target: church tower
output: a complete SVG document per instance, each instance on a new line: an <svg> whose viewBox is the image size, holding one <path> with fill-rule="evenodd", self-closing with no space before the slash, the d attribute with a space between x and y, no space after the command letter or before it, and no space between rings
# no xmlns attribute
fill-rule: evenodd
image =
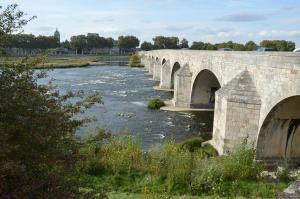
<svg viewBox="0 0 300 199"><path fill-rule="evenodd" d="M60 43L60 34L57 28L54 34L54 36Z"/></svg>

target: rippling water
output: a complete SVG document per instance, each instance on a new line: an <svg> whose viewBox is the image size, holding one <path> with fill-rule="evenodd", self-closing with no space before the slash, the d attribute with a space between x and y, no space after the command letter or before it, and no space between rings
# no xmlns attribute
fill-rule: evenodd
<svg viewBox="0 0 300 199"><path fill-rule="evenodd" d="M74 91L83 90L87 95L94 91L99 91L103 98L104 102L104 106L98 105L89 110L86 114L96 116L98 121L90 124L89 126L78 130L78 135L83 135L90 129L97 126L109 129L116 133L127 131L141 139L143 148L147 149L153 145L159 144L168 139L173 139L180 141L212 131L213 112L184 113L161 111L152 111L147 109L147 104L150 98L158 98L166 100L171 99L173 94L170 92L156 91L152 88L156 83L150 79L144 70L140 68L133 68L121 66L93 66L95 67L79 68L55 69L48 73L49 77L54 79L53 83L57 85L59 90L63 92L70 90Z"/></svg>

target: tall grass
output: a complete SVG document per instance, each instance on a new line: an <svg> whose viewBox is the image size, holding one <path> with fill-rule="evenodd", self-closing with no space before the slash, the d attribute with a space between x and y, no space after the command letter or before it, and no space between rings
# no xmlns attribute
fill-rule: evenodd
<svg viewBox="0 0 300 199"><path fill-rule="evenodd" d="M287 184L276 184L269 182L265 182L260 179L260 174L263 169L262 165L253 161L254 160L255 150L244 143L236 152L226 156L217 156L216 152L211 146L202 144L203 140L199 139L195 140L191 140L184 143L178 144L173 141L166 142L163 146L154 148L147 152L142 151L140 145L140 141L130 136L120 136L115 138L107 137L101 140L100 146L88 144L83 151L85 158L78 165L80 175L86 180L93 180L92 185L99 183L110 190L140 193L153 193L162 194L166 193L176 195L190 194L194 195L203 196L211 195L229 197L242 196L269 197L273 197ZM89 140L98 143L101 136Z"/></svg>

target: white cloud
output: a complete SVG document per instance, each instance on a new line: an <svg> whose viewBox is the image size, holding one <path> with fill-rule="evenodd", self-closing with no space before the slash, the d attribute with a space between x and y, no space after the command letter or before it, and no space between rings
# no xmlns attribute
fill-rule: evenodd
<svg viewBox="0 0 300 199"><path fill-rule="evenodd" d="M272 30L268 31L264 30L259 32L259 35L264 37L268 36L272 37L276 36L274 37L300 37L300 30L282 31L284 30Z"/></svg>

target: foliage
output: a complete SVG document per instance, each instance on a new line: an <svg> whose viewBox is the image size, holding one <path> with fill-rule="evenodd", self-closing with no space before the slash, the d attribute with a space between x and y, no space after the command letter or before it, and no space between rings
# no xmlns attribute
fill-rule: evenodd
<svg viewBox="0 0 300 199"><path fill-rule="evenodd" d="M202 147L202 143L204 142L204 139L200 137L201 138L195 138L187 140L182 143L181 144L181 148L184 148L190 151L190 152L194 152L198 149Z"/></svg>
<svg viewBox="0 0 300 199"><path fill-rule="evenodd" d="M75 93L69 92L61 95L51 83L44 85L38 84L38 80L46 76L46 71L36 71L32 68L43 61L45 57L41 56L36 58L25 58L19 63L10 64L5 62L0 65L0 165L0 198L74 198L77 192L76 187L67 182L65 175L74 164L76 159L77 149L75 139L75 131L78 127L92 120L90 118L75 119L75 115L83 112L96 103L102 103L101 97L95 92L86 98L82 92ZM0 15L2 21L4 15L4 24L1 24L1 32L7 34L22 27L28 20L21 20L24 15L22 12L16 12L16 4L8 7L7 13ZM69 102L74 96L78 100L74 103ZM7 16L12 18L7 21L5 19Z"/></svg>
<svg viewBox="0 0 300 199"><path fill-rule="evenodd" d="M215 44L200 42L193 42L191 49L196 50L216 50L222 48L230 48L237 51L243 51L245 50L245 46L243 44L235 43L231 41L229 41L227 42L219 43Z"/></svg>
<svg viewBox="0 0 300 199"><path fill-rule="evenodd" d="M37 37L31 34L12 34L7 37L7 47L12 48L34 49L41 49L45 50L47 49L59 47L60 45L59 41L53 36L37 36Z"/></svg>
<svg viewBox="0 0 300 199"><path fill-rule="evenodd" d="M193 42L193 43L190 48L190 49L195 50L217 50L217 47L214 45L210 43L198 42Z"/></svg>
<svg viewBox="0 0 300 199"><path fill-rule="evenodd" d="M129 66L134 67L143 67L143 65L141 63L141 59L138 53L135 53L131 55L129 62Z"/></svg>
<svg viewBox="0 0 300 199"><path fill-rule="evenodd" d="M153 38L154 45L154 49L178 49L179 47L179 41L178 37L169 37L159 36L155 36L157 37Z"/></svg>
<svg viewBox="0 0 300 199"><path fill-rule="evenodd" d="M287 182L291 180L292 180L289 174L289 168L288 161L286 160L282 161L284 162L279 163L278 167L276 169L275 174L276 176L280 181Z"/></svg>
<svg viewBox="0 0 300 199"><path fill-rule="evenodd" d="M219 157L213 158L206 160L201 159L197 159L195 165L195 169L192 174L192 178L191 183L193 193L199 193L206 192L223 196L230 196L240 194L236 192L239 190L237 184L243 181L257 181L263 168L261 164L253 161L254 160L255 150L248 146L245 142L236 152L232 154L225 157Z"/></svg>
<svg viewBox="0 0 300 199"><path fill-rule="evenodd" d="M150 42L146 42L146 41L141 44L141 49L145 51L153 50L154 48L153 44Z"/></svg>
<svg viewBox="0 0 300 199"><path fill-rule="evenodd" d="M138 45L139 47L139 41L137 37L133 36L120 36L118 39L118 47L121 49L133 49L137 47Z"/></svg>
<svg viewBox="0 0 300 199"><path fill-rule="evenodd" d="M71 163L72 156L76 151L74 139L76 129L83 124L91 120L91 118L79 119L74 119L75 115L84 111L96 103L100 103L102 98L96 93L84 99L83 93L69 93L62 95L57 92L51 84L47 85L38 85L37 80L46 76L44 72L37 73L30 68L39 62L35 60L25 59L22 64L8 65L4 65L0 66L1 73L0 80L0 109L1 113L0 118L1 154L1 182L5 182L0 193L5 194L25 194L39 192L41 187L48 187L51 182L52 170ZM68 100L73 97L77 97L84 100L71 104Z"/></svg>
<svg viewBox="0 0 300 199"><path fill-rule="evenodd" d="M82 153L86 157L80 164L77 178L83 187L92 188L99 186L106 187L107 190L119 192L139 193L138 197L151 198L176 198L171 195L181 195L186 194L198 196L220 196L233 198L238 196L253 197L275 197L277 193L287 186L287 183L276 183L260 181L260 173L263 167L258 163L253 162L255 152L250 146L245 143L234 153L224 156L216 156L215 151L209 150L207 145L201 146L199 144L203 139L201 138L179 144L173 141L169 141L160 146L151 149L147 152L143 152L140 148L140 142L131 136L106 137L104 132L100 130L100 134L96 140L100 142L96 151L96 145L92 144L83 145ZM129 197L135 197L135 194L126 194ZM117 197L125 194L111 194ZM194 146L193 150L189 150L189 146ZM85 168L90 168L90 170L85 170ZM208 152L206 155L204 151Z"/></svg>
<svg viewBox="0 0 300 199"><path fill-rule="evenodd" d="M255 42L251 41L248 41L245 45L245 50L248 51L253 51L257 49L258 47L258 46Z"/></svg>
<svg viewBox="0 0 300 199"><path fill-rule="evenodd" d="M97 34L89 34L87 35L82 35L72 36L70 42L70 47L75 50L81 50L83 54L84 49L85 50L96 48L111 48L113 45L113 41L111 38L107 38L101 37Z"/></svg>
<svg viewBox="0 0 300 199"><path fill-rule="evenodd" d="M33 17L25 18L26 14L24 12L17 9L18 5L16 4L11 4L13 5L8 5L4 10L0 5L0 49L4 47L7 43L7 36L12 33L18 31L20 31L24 25L25 25L30 21L34 19L36 17ZM0 56L3 52L0 51Z"/></svg>
<svg viewBox="0 0 300 199"><path fill-rule="evenodd" d="M239 43L231 42L233 41L229 41L227 42L214 44L201 42L193 42L191 49L196 50L216 50L222 48L230 48L236 51L251 51L255 50L259 47L258 46L255 42L251 41L249 41L244 45ZM260 44L261 47L273 47L275 50L280 51L291 51L295 49L295 43L291 41L279 40L273 40L275 41L269 40L263 40Z"/></svg>
<svg viewBox="0 0 300 199"><path fill-rule="evenodd" d="M188 40L184 38L183 38L180 43L180 48L189 48Z"/></svg>
<svg viewBox="0 0 300 199"><path fill-rule="evenodd" d="M295 43L291 41L279 40L264 40L260 42L260 46L263 47L271 47L277 50L278 51L293 51L295 48Z"/></svg>
<svg viewBox="0 0 300 199"><path fill-rule="evenodd" d="M151 99L148 103L148 108L151 109L159 109L163 106L165 106L165 104L162 100L158 99Z"/></svg>

